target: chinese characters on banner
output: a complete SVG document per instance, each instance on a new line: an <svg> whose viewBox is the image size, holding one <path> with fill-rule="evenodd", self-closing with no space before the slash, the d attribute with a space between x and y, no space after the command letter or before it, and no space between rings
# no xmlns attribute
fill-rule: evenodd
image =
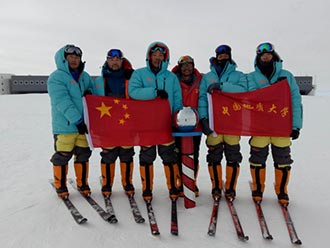
<svg viewBox="0 0 330 248"><path fill-rule="evenodd" d="M211 126L218 134L227 134L243 136L290 136L292 129L292 109L290 88L286 79L285 79L270 86L248 92L240 93L230 93L218 91L214 91L212 95L209 95L209 113Z"/></svg>
<svg viewBox="0 0 330 248"><path fill-rule="evenodd" d="M144 146L168 143L173 140L172 134L171 113L170 107L168 101L159 99L149 100L137 100L91 95L86 95L84 102L85 120L89 130L89 140L91 147L131 146Z"/></svg>

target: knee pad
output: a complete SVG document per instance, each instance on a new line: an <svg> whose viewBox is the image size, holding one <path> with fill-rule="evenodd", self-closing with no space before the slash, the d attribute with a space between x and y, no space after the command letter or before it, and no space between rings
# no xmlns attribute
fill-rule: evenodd
<svg viewBox="0 0 330 248"><path fill-rule="evenodd" d="M119 152L119 157L121 162L131 162L133 161L133 157L135 153L133 147L126 148L120 147Z"/></svg>
<svg viewBox="0 0 330 248"><path fill-rule="evenodd" d="M240 152L240 145L238 144L234 145L230 145L226 143L224 143L224 150L225 156L227 161L231 163L240 163L242 160L242 154Z"/></svg>
<svg viewBox="0 0 330 248"><path fill-rule="evenodd" d="M72 157L73 153L71 152L57 152L54 154L53 155L50 160L53 164L54 165L64 165L68 164L69 161Z"/></svg>
<svg viewBox="0 0 330 248"><path fill-rule="evenodd" d="M223 147L223 143L219 143L219 144L213 146L209 145L208 146L207 162L210 164L210 163L214 164L215 163L220 164L221 161L223 157L223 153L224 149Z"/></svg>
<svg viewBox="0 0 330 248"><path fill-rule="evenodd" d="M293 163L293 161L291 158L291 150L289 146L283 147L278 147L274 145L271 145L272 150L272 154L273 158L275 164L282 165L289 165Z"/></svg>
<svg viewBox="0 0 330 248"><path fill-rule="evenodd" d="M172 144L167 146L165 145L159 145L158 147L158 151L159 155L161 158L163 162L163 164L167 164L176 163L177 161L177 153L175 150L175 145L174 143Z"/></svg>
<svg viewBox="0 0 330 248"><path fill-rule="evenodd" d="M100 153L102 160L101 158L101 163L110 163L110 164L115 162L119 154L119 147L116 147L112 149L103 149Z"/></svg>
<svg viewBox="0 0 330 248"><path fill-rule="evenodd" d="M80 162L78 163L86 162L88 161L90 157L92 152L91 151L89 147L75 147L74 151L75 157L75 162Z"/></svg>
<svg viewBox="0 0 330 248"><path fill-rule="evenodd" d="M257 147L251 146L250 153L250 157L249 161L251 164L260 165L265 164L269 153L269 148L268 146L260 148L261 147Z"/></svg>
<svg viewBox="0 0 330 248"><path fill-rule="evenodd" d="M140 152L139 158L140 162L140 164L153 164L153 163L156 158L156 146L152 146L148 147L146 146L142 146Z"/></svg>

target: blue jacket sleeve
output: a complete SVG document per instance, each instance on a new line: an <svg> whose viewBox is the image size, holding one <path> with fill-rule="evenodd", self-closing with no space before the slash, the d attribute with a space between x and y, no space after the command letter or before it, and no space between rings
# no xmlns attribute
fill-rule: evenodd
<svg viewBox="0 0 330 248"><path fill-rule="evenodd" d="M134 71L129 81L128 88L128 93L131 98L139 100L149 100L153 99L157 97L156 89L154 84L146 85L144 81L143 80L144 76L146 78L147 76L145 71L143 68Z"/></svg>

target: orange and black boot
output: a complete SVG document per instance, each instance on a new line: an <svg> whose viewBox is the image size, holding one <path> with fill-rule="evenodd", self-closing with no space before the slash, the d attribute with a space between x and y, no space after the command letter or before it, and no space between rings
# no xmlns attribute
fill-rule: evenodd
<svg viewBox="0 0 330 248"><path fill-rule="evenodd" d="M169 164L164 164L164 168L166 179L167 186L169 190L169 194L171 199L177 199L179 195L179 189L181 186L181 179L179 169L177 163L167 163Z"/></svg>
<svg viewBox="0 0 330 248"><path fill-rule="evenodd" d="M101 162L101 170L102 182L102 186L101 191L104 196L110 196L112 192L112 188L114 180L115 172L115 162L111 163L106 163L102 161Z"/></svg>
<svg viewBox="0 0 330 248"><path fill-rule="evenodd" d="M53 165L53 172L54 180L54 184L57 194L60 198L65 198L69 195L66 183L67 183L68 164L64 165Z"/></svg>
<svg viewBox="0 0 330 248"><path fill-rule="evenodd" d="M88 162L74 162L74 166L76 178L76 181L77 187L80 193L86 196L89 196L91 193L90 186L89 188L88 182L89 164Z"/></svg>
<svg viewBox="0 0 330 248"><path fill-rule="evenodd" d="M236 189L237 181L240 171L240 167L239 163L236 162L232 163L228 162L226 166L226 174L225 191L225 195L226 197L231 199L234 200L236 196Z"/></svg>
<svg viewBox="0 0 330 248"><path fill-rule="evenodd" d="M211 181L212 185L212 195L215 200L215 198L219 198L221 197L222 181L222 168L221 164L217 163L209 163L208 168Z"/></svg>
<svg viewBox="0 0 330 248"><path fill-rule="evenodd" d="M291 165L287 165L284 167L279 167L276 163L275 166L275 191L277 195L279 203L282 204L287 205L289 204L289 200L287 187L289 182L290 176Z"/></svg>
<svg viewBox="0 0 330 248"><path fill-rule="evenodd" d="M124 189L127 195L134 195L135 191L132 181L133 173L133 166L134 168L133 162L120 162L121 176L121 181Z"/></svg>
<svg viewBox="0 0 330 248"><path fill-rule="evenodd" d="M252 179L252 196L254 201L257 202L261 202L263 197L263 193L265 188L266 172L266 164L261 164L263 165L250 165L250 171Z"/></svg>
<svg viewBox="0 0 330 248"><path fill-rule="evenodd" d="M154 172L153 164L141 164L140 167L140 173L142 184L142 195L144 200L147 201L151 201L152 199L153 182Z"/></svg>

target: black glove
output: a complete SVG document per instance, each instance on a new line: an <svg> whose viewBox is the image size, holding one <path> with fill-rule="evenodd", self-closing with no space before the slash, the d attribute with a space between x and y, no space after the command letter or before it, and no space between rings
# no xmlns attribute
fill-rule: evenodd
<svg viewBox="0 0 330 248"><path fill-rule="evenodd" d="M213 90L220 90L221 91L220 83L213 83L209 85L207 89L207 92L211 94L213 93Z"/></svg>
<svg viewBox="0 0 330 248"><path fill-rule="evenodd" d="M158 96L162 99L168 99L168 93L164 90L157 90L157 96Z"/></svg>
<svg viewBox="0 0 330 248"><path fill-rule="evenodd" d="M89 90L87 90L84 92L84 96L89 95L91 95L93 93Z"/></svg>
<svg viewBox="0 0 330 248"><path fill-rule="evenodd" d="M201 125L202 127L202 131L205 135L209 135L209 134L213 133L213 130L210 129L209 124L209 120L206 118L204 118L200 120Z"/></svg>
<svg viewBox="0 0 330 248"><path fill-rule="evenodd" d="M295 129L294 131L293 129L290 135L290 136L292 139L293 140L298 139L298 138L300 134L300 130L299 129Z"/></svg>
<svg viewBox="0 0 330 248"><path fill-rule="evenodd" d="M79 134L86 134L84 133L88 134L88 130L86 125L82 119L81 119L75 124L78 130Z"/></svg>

